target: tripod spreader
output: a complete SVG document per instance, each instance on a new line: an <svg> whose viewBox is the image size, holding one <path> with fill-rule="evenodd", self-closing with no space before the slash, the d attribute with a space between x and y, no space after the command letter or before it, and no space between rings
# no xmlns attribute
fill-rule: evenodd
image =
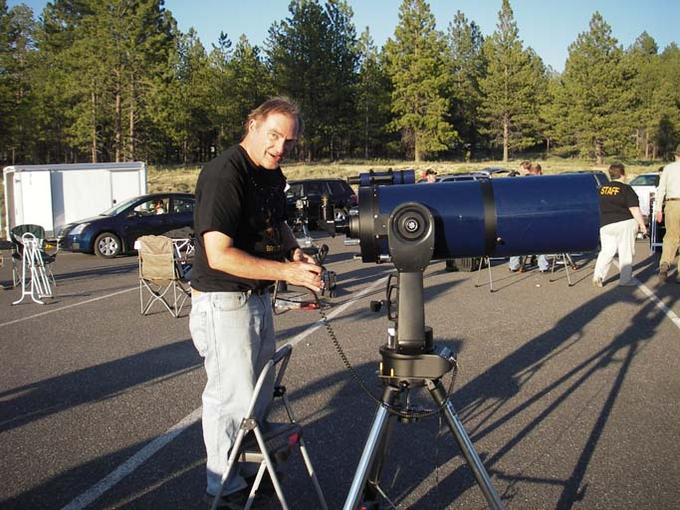
<svg viewBox="0 0 680 510"><path fill-rule="evenodd" d="M441 349L439 353L420 354L416 355L412 354L403 354L384 346L379 349L382 356L379 373L381 378L386 378L388 384L397 384L400 380L405 380L439 379L452 370L456 361L449 349L445 347Z"/></svg>

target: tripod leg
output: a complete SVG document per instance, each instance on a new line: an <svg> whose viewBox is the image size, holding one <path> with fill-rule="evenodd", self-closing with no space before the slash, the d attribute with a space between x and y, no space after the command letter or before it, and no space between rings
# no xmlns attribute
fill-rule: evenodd
<svg viewBox="0 0 680 510"><path fill-rule="evenodd" d="M457 442L469 466L472 470L478 484L490 508L496 510L500 510L503 508L499 497L491 482L490 478L466 431L451 402L449 400L444 407L444 413L447 423ZM428 381L428 388L437 405L441 406L446 399L446 392L440 380Z"/></svg>
<svg viewBox="0 0 680 510"><path fill-rule="evenodd" d="M370 471L378 457L384 453L384 435L387 430L390 416L386 406L380 405L376 414L351 486L342 510L353 510L357 509L361 501ZM383 397L383 402L391 405L395 398L400 394L400 389L388 386ZM382 466L382 459L378 459L378 466ZM372 476L376 475L375 470L372 470Z"/></svg>

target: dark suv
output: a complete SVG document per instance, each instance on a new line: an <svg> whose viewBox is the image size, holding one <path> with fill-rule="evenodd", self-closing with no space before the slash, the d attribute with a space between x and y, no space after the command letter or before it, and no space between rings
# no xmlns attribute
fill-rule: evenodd
<svg viewBox="0 0 680 510"><path fill-rule="evenodd" d="M286 192L288 214L289 218L295 218L299 207L297 206L298 200L306 198L307 202L306 206L309 228L317 229L322 196L327 195L334 209L336 219L343 218L351 208L357 205L357 196L348 183L341 179L325 178L327 179L317 179L295 180L288 181L289 187Z"/></svg>

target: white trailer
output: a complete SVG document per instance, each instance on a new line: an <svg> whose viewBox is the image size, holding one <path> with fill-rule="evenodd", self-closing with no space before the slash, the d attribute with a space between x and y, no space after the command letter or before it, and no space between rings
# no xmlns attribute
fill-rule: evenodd
<svg viewBox="0 0 680 510"><path fill-rule="evenodd" d="M121 163L32 165L18 165L5 167L3 171L5 204L5 236L9 239L9 230L18 224L37 224L43 226L49 236L57 235L63 225L99 214L122 200L147 193L146 164L142 162L125 162Z"/></svg>

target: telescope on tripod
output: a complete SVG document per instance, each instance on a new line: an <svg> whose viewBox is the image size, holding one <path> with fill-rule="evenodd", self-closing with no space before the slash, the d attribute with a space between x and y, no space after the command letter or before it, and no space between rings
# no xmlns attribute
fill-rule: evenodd
<svg viewBox="0 0 680 510"><path fill-rule="evenodd" d="M381 358L379 376L385 389L343 508L347 510L379 508L382 492L380 481L387 451L388 430L398 416L409 416L407 393L414 388L427 388L458 444L490 508L501 509L502 504L487 472L450 400L441 380L456 365L452 351L435 345L432 328L425 324L423 273L432 260L477 256L496 257L595 250L598 244L600 221L599 203L595 181L589 175L577 174L429 184L415 184L414 171L369 172L347 180L359 186L359 214L351 214L341 221L335 221L333 211L328 209L321 211L326 230L359 240L362 260L367 263L393 263L397 271L397 285L388 281L387 316L395 325L388 329L388 340L380 349ZM390 296L397 291L396 313Z"/></svg>

